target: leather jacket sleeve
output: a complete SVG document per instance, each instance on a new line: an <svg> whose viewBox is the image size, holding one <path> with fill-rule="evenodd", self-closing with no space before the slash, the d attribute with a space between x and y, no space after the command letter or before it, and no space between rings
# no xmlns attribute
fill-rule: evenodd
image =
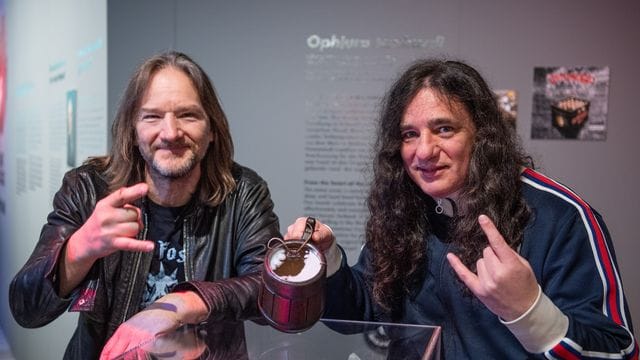
<svg viewBox="0 0 640 360"><path fill-rule="evenodd" d="M257 304L258 295L261 284L261 277L259 272L247 275L215 281L216 282L196 281L187 282L177 285L173 291L184 290L189 290L197 292L207 305L209 312L207 319L208 322L229 321L254 319L261 316Z"/></svg>
<svg viewBox="0 0 640 360"><path fill-rule="evenodd" d="M89 209L93 209L101 187L106 187L103 181L91 177L88 172L80 171L74 169L65 174L62 186L53 198L53 211L48 215L46 223L43 227L38 241L30 257L14 278L10 286L9 295L10 308L15 319L21 326L31 328L44 326L54 320L66 310L71 303L75 294L68 298L61 298L58 294L57 277L59 260L65 243L77 229L81 227L90 214Z"/></svg>
<svg viewBox="0 0 640 360"><path fill-rule="evenodd" d="M269 239L280 236L278 219L273 210L273 205L266 182L250 169L235 165L234 170L238 188L217 207L199 207L197 214L184 232L191 256L185 272L189 274L189 279L202 284L197 286L212 311L212 316L229 316L235 319L253 318L259 313L256 301L260 283L259 277L245 276L260 272ZM81 167L66 174L61 188L54 198L53 210L48 217L32 255L15 277L10 287L10 305L14 318L22 327L41 327L54 320L77 301L86 290L85 282L67 299L58 297L56 280L60 255L65 244L72 234L77 231L91 214L97 201L108 193L107 184L95 169L85 169ZM95 264L86 281L95 280L101 283L95 305L81 311L91 318L92 332L110 320L116 328L123 316L120 306L112 307L108 304L119 304L118 299L122 299L128 287L121 286L115 272L125 267L125 262L114 254L113 261L101 260Z"/></svg>
<svg viewBox="0 0 640 360"><path fill-rule="evenodd" d="M235 234L235 262L236 277L260 271L262 267L267 248L268 241L274 237L281 237L278 218L273 211L274 205L271 199L270 192L265 181L249 168L243 168L243 179L238 185L238 196L232 201L236 202L232 207L236 213L231 217L235 231L227 231Z"/></svg>
<svg viewBox="0 0 640 360"><path fill-rule="evenodd" d="M228 222L219 225L223 230L225 241L233 244L233 265L230 270L222 261L218 261L216 266L223 271L215 276L213 281L203 281L197 277L192 281L177 285L174 290L192 290L198 292L208 306L209 310L208 321L237 320L255 319L260 316L257 301L261 283L260 273L262 268L268 241L274 237L281 237L278 218L273 211L273 204L266 182L250 169L241 168L241 172L235 193L227 198L226 208L233 209L233 214L228 214Z"/></svg>

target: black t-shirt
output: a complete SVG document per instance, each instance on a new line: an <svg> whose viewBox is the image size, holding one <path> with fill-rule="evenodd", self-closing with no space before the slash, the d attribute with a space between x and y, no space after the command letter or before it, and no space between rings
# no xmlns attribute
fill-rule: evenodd
<svg viewBox="0 0 640 360"><path fill-rule="evenodd" d="M184 214L189 206L189 204L179 207L163 207L148 200L147 204L148 226L147 240L155 242L154 254L146 281L146 285L141 304L141 308L145 308L154 301L168 293L177 283L185 280L184 271L183 226Z"/></svg>

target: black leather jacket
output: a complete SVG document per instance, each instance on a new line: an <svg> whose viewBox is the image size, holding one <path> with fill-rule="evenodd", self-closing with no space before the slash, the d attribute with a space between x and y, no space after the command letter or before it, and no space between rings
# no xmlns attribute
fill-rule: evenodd
<svg viewBox="0 0 640 360"><path fill-rule="evenodd" d="M31 328L43 326L54 320L68 309L80 312L77 328L67 348L65 358L89 359L97 358L106 341L120 324L138 312L152 253L118 252L97 261L81 286L68 298L58 297L57 273L61 251L67 240L90 216L98 200L107 195L107 183L94 166L84 165L65 174L61 189L54 196L53 207L41 232L40 238L31 256L12 281L10 288L10 305L13 316L21 326ZM176 289L190 288L199 292L209 307L210 312L209 321L228 320L242 320L259 317L257 299L260 282L259 274L268 241L273 237L280 237L278 219L273 210L273 205L266 182L250 169L235 164L233 170L237 188L218 206L194 205L184 220L183 234L185 257L184 267L187 283L179 284Z"/></svg>

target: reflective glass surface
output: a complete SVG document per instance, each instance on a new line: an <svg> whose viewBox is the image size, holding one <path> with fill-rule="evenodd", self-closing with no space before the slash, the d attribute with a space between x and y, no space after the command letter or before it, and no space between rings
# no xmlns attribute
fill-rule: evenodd
<svg viewBox="0 0 640 360"><path fill-rule="evenodd" d="M137 347L121 355L119 359L256 359L264 360L287 359L305 360L309 359L338 359L353 360L376 359L439 359L440 347L440 328L431 326L363 322L322 319L309 329L298 333L288 333L279 331L267 325L261 325L248 321L244 323L236 322L185 326L172 333L163 335L140 343Z"/></svg>

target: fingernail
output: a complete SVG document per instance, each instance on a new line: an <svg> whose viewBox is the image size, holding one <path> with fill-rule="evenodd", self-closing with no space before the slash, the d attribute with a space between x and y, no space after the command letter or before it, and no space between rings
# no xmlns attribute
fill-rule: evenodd
<svg viewBox="0 0 640 360"><path fill-rule="evenodd" d="M488 221L488 217L485 215L483 214L478 217L478 219L479 223L484 224L486 224Z"/></svg>

